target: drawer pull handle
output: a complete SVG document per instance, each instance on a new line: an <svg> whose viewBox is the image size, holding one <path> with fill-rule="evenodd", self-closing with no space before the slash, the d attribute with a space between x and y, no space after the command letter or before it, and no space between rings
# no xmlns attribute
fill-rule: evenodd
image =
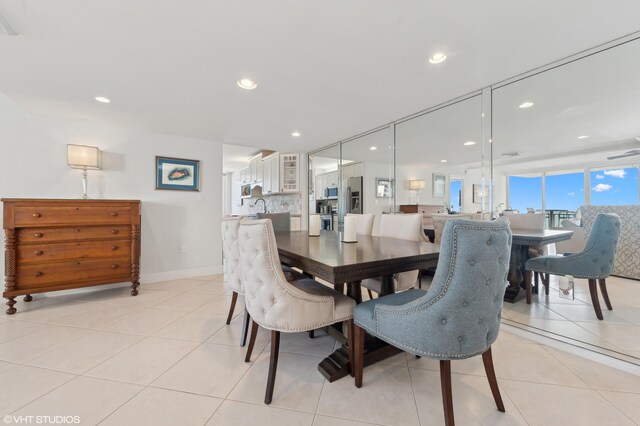
<svg viewBox="0 0 640 426"><path fill-rule="evenodd" d="M38 250L33 253L37 256L39 256L43 255L43 251L39 250Z"/></svg>
<svg viewBox="0 0 640 426"><path fill-rule="evenodd" d="M112 264L111 267L113 269L118 269L119 267L119 265L117 264Z"/></svg>
<svg viewBox="0 0 640 426"><path fill-rule="evenodd" d="M113 230L111 231L113 235L118 234L119 231L117 230Z"/></svg>
<svg viewBox="0 0 640 426"><path fill-rule="evenodd" d="M40 277L44 274L42 272L38 271L39 272L35 272L34 276L36 277Z"/></svg>
<svg viewBox="0 0 640 426"><path fill-rule="evenodd" d="M111 211L110 216L114 217L118 216L118 212L112 212Z"/></svg>
<svg viewBox="0 0 640 426"><path fill-rule="evenodd" d="M37 218L41 217L41 214L39 213L34 213L33 212L32 217Z"/></svg>
<svg viewBox="0 0 640 426"><path fill-rule="evenodd" d="M118 248L118 246L116 245L114 245L110 248L113 250L117 250Z"/></svg>
<svg viewBox="0 0 640 426"><path fill-rule="evenodd" d="M36 238L42 238L43 236L43 234L41 233L35 233L34 236Z"/></svg>

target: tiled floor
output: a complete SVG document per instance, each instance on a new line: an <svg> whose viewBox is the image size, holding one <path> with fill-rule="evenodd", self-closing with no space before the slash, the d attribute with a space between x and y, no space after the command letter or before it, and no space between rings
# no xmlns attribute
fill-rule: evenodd
<svg viewBox="0 0 640 426"><path fill-rule="evenodd" d="M119 288L72 295L49 297L38 296L30 303L19 302L17 315L0 318L0 415L25 416L79 416L82 424L127 425L283 425L349 426L372 424L395 425L438 425L443 423L438 361L401 354L365 369L364 386L356 390L350 377L329 384L317 371L317 363L337 345L332 338L319 331L313 341L304 333L283 336L273 402L270 407L263 404L270 347L268 333L259 332L252 363L244 363L244 349L238 346L242 315L239 311L229 327L224 324L230 297L220 275L144 285L138 297L130 297L128 289ZM493 349L496 370L507 413L496 411L480 358L452 362L455 417L458 425L640 424L640 377L531 341L503 329ZM632 325L633 313L608 318L599 335L589 326L596 324L575 308L553 310L554 302L544 301L529 308L531 321L560 321L556 316L572 316L583 333L590 333L592 339L614 339L618 327ZM529 310L515 304L508 315L525 317Z"/></svg>
<svg viewBox="0 0 640 426"><path fill-rule="evenodd" d="M616 277L607 278L607 287L613 310L608 312L600 293L600 302L605 321L600 321L596 318L589 293L587 280L575 279L575 301L559 297L558 276L552 276L550 283L550 295L544 295L543 285L538 295L533 295L532 304L527 306L524 299L514 304L505 303L503 311L505 322L529 327L535 331L539 330L573 339L575 343L596 349L600 348L625 355L623 359L640 365L640 290L640 282L633 280Z"/></svg>

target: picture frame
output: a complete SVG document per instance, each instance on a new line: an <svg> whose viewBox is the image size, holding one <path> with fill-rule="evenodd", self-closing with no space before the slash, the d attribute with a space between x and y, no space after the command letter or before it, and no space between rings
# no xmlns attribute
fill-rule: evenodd
<svg viewBox="0 0 640 426"><path fill-rule="evenodd" d="M377 177L375 178L376 190L376 198L392 198L394 193L395 183L395 179L383 178Z"/></svg>
<svg viewBox="0 0 640 426"><path fill-rule="evenodd" d="M432 183L433 185L433 198L441 198L445 197L446 189L446 175L442 174L433 173Z"/></svg>
<svg viewBox="0 0 640 426"><path fill-rule="evenodd" d="M480 204L482 203L483 195L485 199L488 198L488 186L483 192L482 185L480 184L473 184L473 191L472 202L475 204Z"/></svg>
<svg viewBox="0 0 640 426"><path fill-rule="evenodd" d="M200 160L193 160L160 156L155 156L156 170L156 189L169 190L200 191Z"/></svg>

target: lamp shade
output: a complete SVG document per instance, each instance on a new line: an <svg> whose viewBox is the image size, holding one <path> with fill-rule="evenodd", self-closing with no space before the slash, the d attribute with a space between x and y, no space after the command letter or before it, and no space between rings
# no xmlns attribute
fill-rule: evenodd
<svg viewBox="0 0 640 426"><path fill-rule="evenodd" d="M425 189L426 185L424 180L410 180L409 183L410 190L418 190Z"/></svg>
<svg viewBox="0 0 640 426"><path fill-rule="evenodd" d="M67 147L68 161L68 165L73 168L88 169L92 169L97 170L101 169L102 164L101 161L101 152L99 148L91 146L77 145L68 144Z"/></svg>

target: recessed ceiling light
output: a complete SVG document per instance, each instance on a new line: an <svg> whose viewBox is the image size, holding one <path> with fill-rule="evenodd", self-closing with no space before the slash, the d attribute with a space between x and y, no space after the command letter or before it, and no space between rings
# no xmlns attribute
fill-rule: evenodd
<svg viewBox="0 0 640 426"><path fill-rule="evenodd" d="M468 141L463 144L465 146L471 146L476 144L476 142L474 141Z"/></svg>
<svg viewBox="0 0 640 426"><path fill-rule="evenodd" d="M441 63L445 61L447 57L445 53L441 52L437 52L439 53L436 53L429 58L429 62L432 64L437 64Z"/></svg>
<svg viewBox="0 0 640 426"><path fill-rule="evenodd" d="M373 150L377 150L377 147L375 146L371 146L369 149L373 151Z"/></svg>
<svg viewBox="0 0 640 426"><path fill-rule="evenodd" d="M528 108L534 105L534 103L532 102L527 101L519 105L519 108L524 109Z"/></svg>
<svg viewBox="0 0 640 426"><path fill-rule="evenodd" d="M108 98L100 96L96 96L98 97L95 97L95 100L102 103L108 103L112 102Z"/></svg>
<svg viewBox="0 0 640 426"><path fill-rule="evenodd" d="M442 163L445 163L449 160L444 159L439 161Z"/></svg>
<svg viewBox="0 0 640 426"><path fill-rule="evenodd" d="M295 137L299 137L301 134L299 132L295 131L296 132L291 133L291 136Z"/></svg>
<svg viewBox="0 0 640 426"><path fill-rule="evenodd" d="M257 83L256 82L252 80L247 78L243 78L243 79L237 81L237 85L242 88L248 90L252 90L256 88L257 87Z"/></svg>
<svg viewBox="0 0 640 426"><path fill-rule="evenodd" d="M585 139L590 137L587 135L582 135L577 137L579 139Z"/></svg>

